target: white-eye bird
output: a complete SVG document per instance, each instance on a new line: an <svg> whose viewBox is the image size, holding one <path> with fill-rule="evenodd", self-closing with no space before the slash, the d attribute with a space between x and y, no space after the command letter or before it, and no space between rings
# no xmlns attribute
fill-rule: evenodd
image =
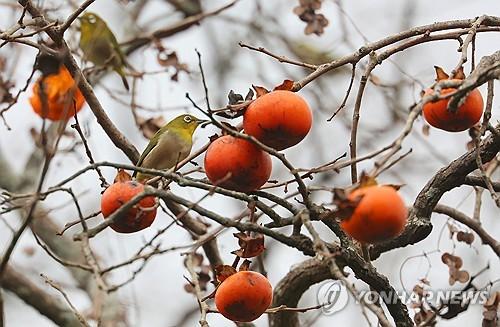
<svg viewBox="0 0 500 327"><path fill-rule="evenodd" d="M173 119L157 131L151 139L136 165L139 167L163 170L170 169L183 160L190 154L193 142L193 135L197 127L206 121L189 114L183 114ZM134 172L134 177L141 182L154 177L150 175Z"/></svg>
<svg viewBox="0 0 500 327"><path fill-rule="evenodd" d="M79 45L84 55L84 59L88 60L98 67L111 66L115 72L119 74L126 89L129 90L129 86L126 77L124 69L127 64L123 52L122 52L114 34L109 28L104 20L102 20L96 13L86 12L79 19L81 23L80 30L80 40Z"/></svg>

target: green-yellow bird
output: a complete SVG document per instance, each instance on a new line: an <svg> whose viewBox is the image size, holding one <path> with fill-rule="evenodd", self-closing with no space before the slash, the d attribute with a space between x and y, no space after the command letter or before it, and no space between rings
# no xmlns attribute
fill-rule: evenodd
<svg viewBox="0 0 500 327"><path fill-rule="evenodd" d="M177 117L159 129L151 139L136 165L140 167L162 170L166 170L171 168L184 159L190 154L193 142L192 138L195 131L198 126L207 121L188 114L184 114ZM134 176L139 181L144 181L153 177L150 175L134 172Z"/></svg>
<svg viewBox="0 0 500 327"><path fill-rule="evenodd" d="M126 60L113 33L109 28L104 20L94 13L88 12L79 17L81 23L80 32L80 40L79 44L84 54L84 58L97 66L105 66L110 65L120 76L126 89L129 90L129 86L126 78L124 69L126 65Z"/></svg>

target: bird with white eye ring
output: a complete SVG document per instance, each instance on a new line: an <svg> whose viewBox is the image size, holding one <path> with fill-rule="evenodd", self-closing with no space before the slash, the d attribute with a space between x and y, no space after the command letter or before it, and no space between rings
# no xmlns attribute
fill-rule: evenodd
<svg viewBox="0 0 500 327"><path fill-rule="evenodd" d="M209 121L200 119L190 114L183 114L170 121L156 132L143 152L136 166L146 168L165 170L175 167L181 161L188 157L191 151L193 143L193 135L198 126ZM133 174L139 182L144 182L154 176L136 172Z"/></svg>

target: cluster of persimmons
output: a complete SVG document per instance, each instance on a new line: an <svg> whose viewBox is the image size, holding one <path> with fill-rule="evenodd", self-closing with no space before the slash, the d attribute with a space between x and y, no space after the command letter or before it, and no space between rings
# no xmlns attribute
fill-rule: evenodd
<svg viewBox="0 0 500 327"><path fill-rule="evenodd" d="M210 145L205 153L204 166L207 177L214 185L231 190L248 193L257 190L268 181L272 170L271 156L259 143L278 151L292 147L302 141L312 127L312 113L306 101L296 93L286 90L276 90L259 96L246 108L243 118L244 137L237 137L229 134L216 138ZM337 202L342 230L364 245L384 241L397 236L403 231L407 220L407 208L394 186L376 184L370 177L349 192ZM218 311L230 320L244 322L254 320L263 314L272 302L272 288L267 278L259 273L240 268L239 273L234 269L224 278L220 278L214 297ZM57 72L40 78L33 86L33 94L30 100L33 109L40 117L52 120L67 120L78 112L84 104L84 98L66 68L62 66ZM454 112L448 109L449 97L424 104L423 116L430 125L446 131L455 132L467 130L477 124L483 112L483 100L479 90L473 89ZM101 198L101 210L104 217L108 217L144 190L144 185L132 179L130 175L120 172L112 185L106 189ZM118 233L131 233L141 230L151 225L156 215L157 201L152 195L143 198L109 226ZM438 70L438 80L453 79L442 71ZM440 97L455 91L455 88L447 88L440 91ZM424 94L433 94L434 90L430 87ZM246 257L259 255L260 251ZM263 239L259 250L263 250Z"/></svg>

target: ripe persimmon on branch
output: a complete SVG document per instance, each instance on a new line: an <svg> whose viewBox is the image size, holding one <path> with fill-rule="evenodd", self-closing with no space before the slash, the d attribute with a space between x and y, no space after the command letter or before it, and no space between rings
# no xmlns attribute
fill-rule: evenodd
<svg viewBox="0 0 500 327"><path fill-rule="evenodd" d="M93 0L54 8L28 0L19 0L17 4L0 4L11 9L16 18L0 28L0 114L5 124L5 139L0 156L0 218L5 227L0 258L0 324L16 324L13 306L2 290L10 292L59 326L93 325L112 326L157 325L155 318L130 313L127 292L132 286L137 293L165 304L158 314L169 316L168 325L191 326L194 318L200 326L220 326L229 322L265 324L266 314L270 326L301 326L306 316L310 325L331 324L331 315L352 321L329 288L332 282L356 302L368 325L395 326L434 326L441 320L476 314L467 310L471 303L433 303L423 294L445 289L439 279L464 284L463 291L484 289L466 256L472 246L486 261L499 260L499 236L491 226L500 206L497 172L500 161L500 131L494 85L500 78L500 51L481 41L487 37L499 40L500 17L488 15L459 20L446 20L410 28L407 20L400 31L370 42L361 25L339 1L299 0L293 9L284 1L247 3L236 0L210 9L197 0L154 2L148 0L120 1L117 6L126 36L120 34L109 13ZM484 317L472 316L484 326L496 326L499 297L495 281L489 281L488 301L483 301ZM323 33L335 33L331 26L339 26L343 34L331 52L310 43L311 35L324 41ZM403 257L424 257L436 275L414 268L412 274L402 275ZM17 117L31 125L27 157L10 154L24 136ZM109 87L108 70L115 69L131 90ZM410 282L418 299L411 303L398 296ZM297 16L292 22L275 15L277 7ZM74 280L59 280L54 269L63 267ZM307 35L303 40L287 32L298 26ZM414 53L420 54L410 68L400 63ZM442 46L451 40L458 43L458 54ZM85 302L71 293L73 285L84 291ZM174 13L167 19L155 15L156 8ZM336 6L340 20L329 16L328 5ZM449 220L430 221L432 213L445 214ZM300 304L311 299L306 290L315 289L315 303ZM156 281L155 271L167 267L167 274ZM134 300L137 314L145 309L142 300ZM449 75L433 61L445 60ZM142 135L149 139L146 146L135 146ZM364 288L379 296L375 300L365 297ZM400 263L400 286L393 275ZM447 244L442 240L445 228L451 233ZM234 90L251 85L245 96ZM21 253L33 262L28 270ZM440 47L443 57L427 49ZM184 295L191 305L179 306ZM182 254L183 266L172 253ZM113 250L125 243L118 256ZM433 65L437 76L431 86ZM324 285L330 293L321 298ZM397 69L391 76L387 64ZM38 256L48 262L38 266ZM208 39L215 53L206 49ZM479 89L488 87L485 98ZM437 249L427 247L436 240ZM463 200L473 193L474 201ZM441 261L431 255L441 253Z"/></svg>

